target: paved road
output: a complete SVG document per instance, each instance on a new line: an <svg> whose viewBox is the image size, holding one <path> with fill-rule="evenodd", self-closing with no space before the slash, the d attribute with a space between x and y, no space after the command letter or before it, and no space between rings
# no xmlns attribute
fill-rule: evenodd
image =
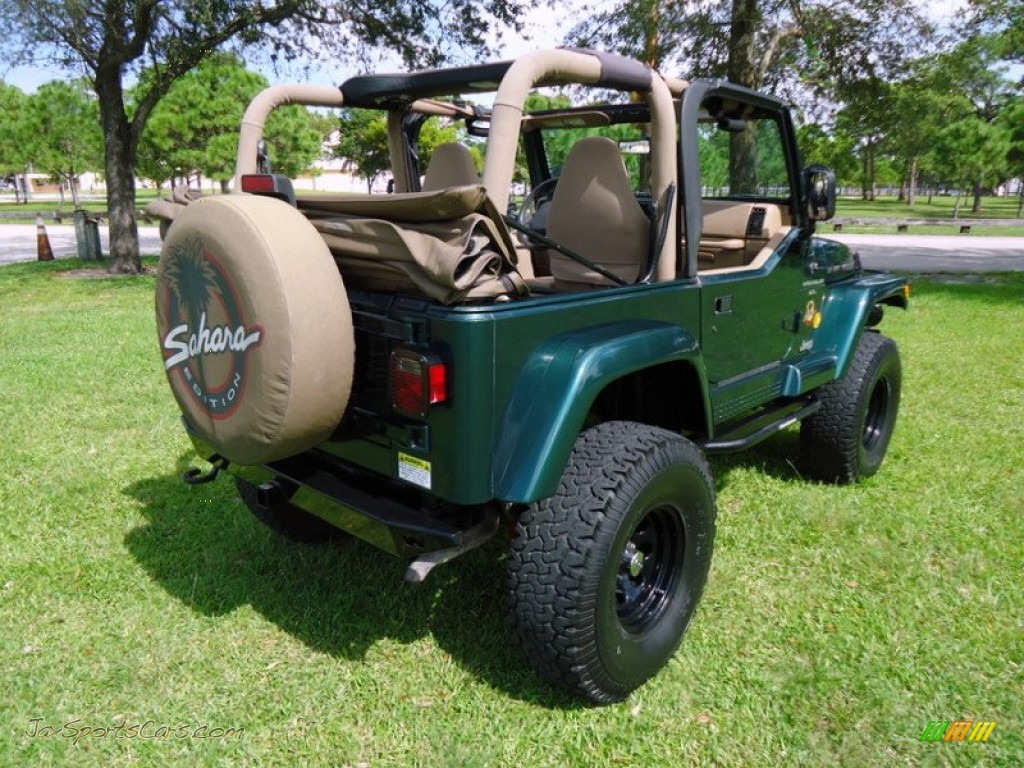
<svg viewBox="0 0 1024 768"><path fill-rule="evenodd" d="M0 264L37 260L37 229L34 225L0 225ZM45 227L51 247L56 258L74 257L78 254L73 225L61 225L47 224ZM140 248L142 253L156 255L160 253L160 242L158 228L153 226L144 226L139 228L140 236ZM107 226L103 223L99 228L102 250L105 256L109 254L109 239Z"/></svg>
<svg viewBox="0 0 1024 768"><path fill-rule="evenodd" d="M823 236L846 243L857 250L866 268L906 272L975 272L1024 271L1024 237L939 236L829 234ZM35 260L37 256L37 234L35 225L2 225L0 229L0 264ZM77 254L73 225L50 225L45 227L56 258L73 257ZM140 226L140 247L143 254L158 254L161 248L157 227ZM108 254L108 235L106 226L100 225L100 233L103 252Z"/></svg>
<svg viewBox="0 0 1024 768"><path fill-rule="evenodd" d="M934 272L983 272L1024 271L1024 237L997 237L962 235L945 236L911 235L825 234L821 236L845 243L859 252L865 268L919 273Z"/></svg>

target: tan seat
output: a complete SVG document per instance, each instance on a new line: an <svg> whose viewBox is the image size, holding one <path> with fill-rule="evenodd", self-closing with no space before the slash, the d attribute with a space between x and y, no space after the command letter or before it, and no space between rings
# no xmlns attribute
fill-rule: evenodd
<svg viewBox="0 0 1024 768"><path fill-rule="evenodd" d="M436 147L427 166L422 187L422 191L432 191L451 187L480 184L480 180L472 154L467 147L456 142L442 144Z"/></svg>
<svg viewBox="0 0 1024 768"><path fill-rule="evenodd" d="M546 235L557 243L618 275L629 284L636 281L647 263L650 249L650 221L637 201L617 145L609 138L596 136L582 139L573 145L566 159L550 205ZM566 288L615 285L614 282L568 257L551 250L551 272L557 284Z"/></svg>

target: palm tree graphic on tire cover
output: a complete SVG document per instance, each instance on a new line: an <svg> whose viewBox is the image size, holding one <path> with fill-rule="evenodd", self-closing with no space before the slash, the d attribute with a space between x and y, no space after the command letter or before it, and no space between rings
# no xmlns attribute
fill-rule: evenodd
<svg viewBox="0 0 1024 768"><path fill-rule="evenodd" d="M197 238L180 245L173 245L164 278L175 302L169 308L169 317L180 317L184 313L190 328L195 329L199 327L201 317L208 309L213 298L213 291L220 291L215 270L204 257L202 242Z"/></svg>

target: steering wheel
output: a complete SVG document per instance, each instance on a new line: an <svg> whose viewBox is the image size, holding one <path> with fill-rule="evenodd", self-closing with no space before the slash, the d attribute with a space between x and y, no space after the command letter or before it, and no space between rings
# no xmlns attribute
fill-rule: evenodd
<svg viewBox="0 0 1024 768"><path fill-rule="evenodd" d="M520 230L525 229L531 229L531 223L540 210L541 205L552 197L559 177L551 177L534 186L526 195L516 215L515 221L518 226L516 233L521 244L527 248L535 248L542 247L540 243L535 242Z"/></svg>

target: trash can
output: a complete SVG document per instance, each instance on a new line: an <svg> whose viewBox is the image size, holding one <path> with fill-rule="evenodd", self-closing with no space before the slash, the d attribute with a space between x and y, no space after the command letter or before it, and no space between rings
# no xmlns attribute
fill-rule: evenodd
<svg viewBox="0 0 1024 768"><path fill-rule="evenodd" d="M78 257L83 260L101 260L102 256L98 222L94 219L90 218L85 210L77 209L73 212L73 218L76 237Z"/></svg>

